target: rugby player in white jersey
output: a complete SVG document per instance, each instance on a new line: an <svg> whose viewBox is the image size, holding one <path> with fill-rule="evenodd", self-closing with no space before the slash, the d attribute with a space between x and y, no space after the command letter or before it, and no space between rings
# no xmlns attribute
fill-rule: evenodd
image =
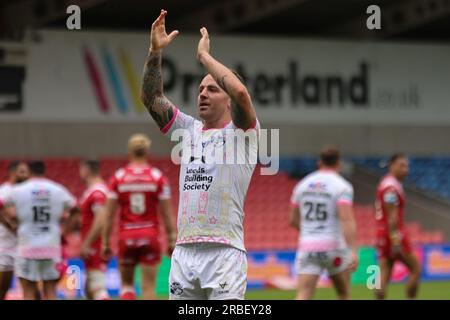
<svg viewBox="0 0 450 320"><path fill-rule="evenodd" d="M14 259L17 241L14 224L7 220L0 214L0 300L5 299L7 292L10 287L13 276L14 264ZM29 171L26 163L17 161L12 161L8 166L8 180L0 185L0 198L5 198L9 196L13 185L25 181L29 176Z"/></svg>
<svg viewBox="0 0 450 320"><path fill-rule="evenodd" d="M1 213L8 219L14 219L17 224L17 251L14 272L21 282L24 300L35 300L38 287L38 282L43 281L44 299L52 300L56 299L56 289L57 283L61 276L62 261L61 238L61 227L60 222L64 213L68 213L68 210L76 207L76 200L63 186L44 177L46 167L42 161L34 161L29 164L31 176L28 180L14 187L8 197L0 200Z"/></svg>
<svg viewBox="0 0 450 320"><path fill-rule="evenodd" d="M170 289L170 299L244 299L246 285L247 261L243 234L244 200L255 166L248 158L243 162L233 161L219 162L212 159L212 154L204 150L218 152L220 146L228 146L233 143L232 135L242 128L250 139L236 146L238 154L242 154L247 147L250 155L256 155L258 146L259 123L248 91L235 73L213 58L210 52L210 40L206 28L201 28L201 38L198 44L197 58L208 73L202 80L198 89L197 112L202 121L197 120L178 109L164 94L161 68L162 50L177 36L178 30L167 34L165 28L165 18L168 12L162 9L159 16L152 25L149 52L145 63L141 93L142 101L163 133L169 136L177 129L183 129L192 142L185 144L182 151L184 159L181 164L179 186L178 233L176 247L173 253L169 279ZM186 152L192 156L186 157ZM201 154L195 152L200 149Z"/></svg>
<svg viewBox="0 0 450 320"><path fill-rule="evenodd" d="M292 208L290 221L292 226L300 231L296 263L298 278L298 288L297 299L302 301L313 297L317 282L322 272L326 270L332 281L339 299L350 299L350 273L356 269L357 265L356 232L356 226L353 209L353 186L339 174L341 162L338 149L332 146L327 146L320 152L319 169L308 175L299 182L294 189L291 199Z"/></svg>

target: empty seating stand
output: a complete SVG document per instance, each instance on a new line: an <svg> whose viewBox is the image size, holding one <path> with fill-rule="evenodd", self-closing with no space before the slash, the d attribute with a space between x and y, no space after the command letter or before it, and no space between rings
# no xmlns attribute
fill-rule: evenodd
<svg viewBox="0 0 450 320"><path fill-rule="evenodd" d="M296 249L298 240L298 232L289 226L289 216L290 198L293 188L300 178L314 170L316 163L313 158L293 158L291 159L281 159L280 166L281 171L275 175L260 175L260 165L256 168L250 184L244 209L245 213L244 225L245 233L245 245L248 250L281 250ZM75 195L79 198L84 188L78 176L79 158L53 158L46 160L48 177L63 184ZM355 210L358 229L357 236L357 243L361 246L373 246L375 234L375 220L372 206L363 206L355 204ZM149 162L161 170L168 177L171 187L174 211L174 218L177 218L179 166L172 163L170 158L151 157ZM425 244L440 243L445 240L441 231L424 231L419 223L407 223L407 229L414 244ZM126 158L101 158L101 174L107 180L113 175L116 170L127 163ZM68 244L65 249L66 256L73 257L78 256L80 245L80 235L76 233L68 236L66 240ZM361 158L358 163L379 168L382 158L367 158L363 160ZM6 178L6 168L9 161L3 160L0 164L1 177ZM163 246L168 245L161 220L160 226ZM444 159L434 162L448 168L450 163ZM413 164L411 168L415 169L417 166ZM289 176L294 174L295 178ZM116 239L112 239L114 244Z"/></svg>
<svg viewBox="0 0 450 320"><path fill-rule="evenodd" d="M409 176L405 179L405 184L411 186L418 188L426 192L432 193L447 200L450 200L450 157L446 156L436 156L434 157L409 157L410 163L410 169ZM352 160L357 164L367 168L379 174L386 172L387 158L377 157L371 157L369 158L353 158Z"/></svg>

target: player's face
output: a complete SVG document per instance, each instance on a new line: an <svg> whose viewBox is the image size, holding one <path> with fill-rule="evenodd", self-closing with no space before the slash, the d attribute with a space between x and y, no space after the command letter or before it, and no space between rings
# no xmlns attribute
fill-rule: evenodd
<svg viewBox="0 0 450 320"><path fill-rule="evenodd" d="M30 174L28 166L24 163L20 163L17 168L16 170L15 179L16 183L19 183L24 181L28 179Z"/></svg>
<svg viewBox="0 0 450 320"><path fill-rule="evenodd" d="M408 175L409 171L409 163L408 159L404 158L399 158L394 162L392 166L393 166L392 169L395 175L396 176L400 179L403 179Z"/></svg>
<svg viewBox="0 0 450 320"><path fill-rule="evenodd" d="M231 100L227 93L223 90L218 85L211 75L206 75L203 79L199 87L198 96L198 113L201 118L206 121L217 121L224 115L228 112L230 112Z"/></svg>

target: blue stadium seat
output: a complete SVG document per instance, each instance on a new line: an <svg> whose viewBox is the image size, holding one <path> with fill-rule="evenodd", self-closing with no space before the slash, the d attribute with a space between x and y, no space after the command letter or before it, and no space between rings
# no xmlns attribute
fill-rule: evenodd
<svg viewBox="0 0 450 320"><path fill-rule="evenodd" d="M439 196L450 200L450 156L444 156L440 155L435 157L413 156L409 156L410 164L410 173L404 184L419 188L427 192L433 193ZM315 170L316 170L316 158L307 156L305 157L283 157L280 161L280 169L290 175L303 176ZM356 156L345 159L357 165L362 166L381 175L385 173L387 164L388 156L374 156L368 157L360 156Z"/></svg>

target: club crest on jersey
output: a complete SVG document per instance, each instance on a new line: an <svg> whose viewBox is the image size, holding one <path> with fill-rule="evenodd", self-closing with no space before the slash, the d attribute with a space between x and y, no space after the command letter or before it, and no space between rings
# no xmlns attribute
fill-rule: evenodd
<svg viewBox="0 0 450 320"><path fill-rule="evenodd" d="M32 190L32 194L33 198L40 199L47 199L50 195L50 191L48 190L42 189L38 189L40 190Z"/></svg>
<svg viewBox="0 0 450 320"><path fill-rule="evenodd" d="M326 184L319 182L312 182L308 185L308 189L316 191L325 191L326 189Z"/></svg>
<svg viewBox="0 0 450 320"><path fill-rule="evenodd" d="M183 286L178 282L172 282L170 286L170 293L174 295L178 295L178 296L182 294L184 290L183 291Z"/></svg>
<svg viewBox="0 0 450 320"><path fill-rule="evenodd" d="M209 139L207 141L203 141L202 143L202 147L204 148L208 146L209 144L213 144L215 148L216 147L219 147L224 145L225 143L225 136L221 135L216 135L218 136L213 136Z"/></svg>

